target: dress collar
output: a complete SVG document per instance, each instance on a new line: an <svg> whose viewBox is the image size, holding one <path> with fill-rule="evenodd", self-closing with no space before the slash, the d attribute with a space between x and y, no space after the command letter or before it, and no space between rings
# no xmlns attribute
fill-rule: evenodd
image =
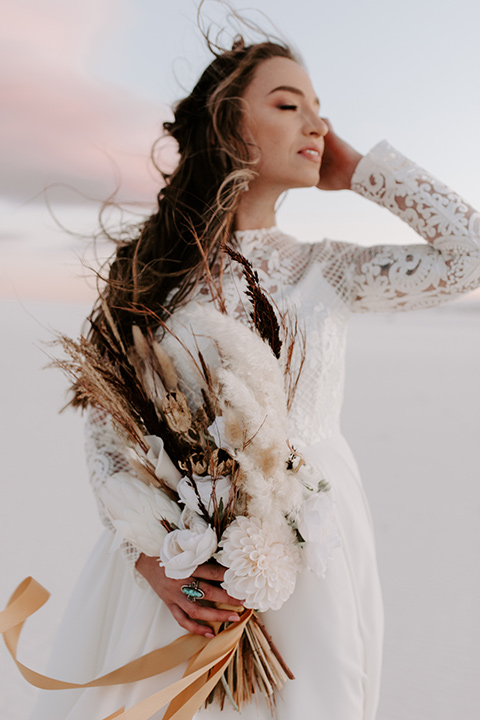
<svg viewBox="0 0 480 720"><path fill-rule="evenodd" d="M235 231L234 236L242 252L258 248L259 250L268 246L274 245L281 239L287 237L277 226L272 226L270 227Z"/></svg>

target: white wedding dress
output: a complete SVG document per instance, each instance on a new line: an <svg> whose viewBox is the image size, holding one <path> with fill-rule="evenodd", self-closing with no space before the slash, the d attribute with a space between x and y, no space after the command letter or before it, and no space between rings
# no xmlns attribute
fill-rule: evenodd
<svg viewBox="0 0 480 720"><path fill-rule="evenodd" d="M365 247L327 240L312 244L302 243L274 228L236 233L240 249L258 271L261 283L281 309L295 309L306 334L306 360L290 417L290 439L295 447L320 468L332 487L343 546L334 552L324 581L307 571L300 573L293 596L278 611L265 612L263 620L297 679L288 682L277 698L277 720L374 720L378 703L383 631L382 598L377 574L373 527L356 464L339 428L343 386L346 326L350 312L406 310L436 305L480 285L480 216L455 194L383 142L360 161L352 181L352 189L392 211L416 230L427 244ZM103 512L106 527L74 591L48 670L49 675L74 682L85 682L169 642L184 633L147 583L138 581L132 568L138 554L130 545L111 552L112 530ZM129 707L182 675L182 667L168 673L136 684L100 689L42 692L31 720L101 720L123 706ZM121 446L108 418L99 410L91 410L87 430L87 455L96 497L107 476L126 467ZM247 311L239 268L225 274L224 289L230 312L240 317ZM229 706L222 712L213 706L198 712L200 718L231 720L239 715ZM243 720L268 720L269 714L260 700L241 712ZM188 321L188 306L178 313L182 323Z"/></svg>

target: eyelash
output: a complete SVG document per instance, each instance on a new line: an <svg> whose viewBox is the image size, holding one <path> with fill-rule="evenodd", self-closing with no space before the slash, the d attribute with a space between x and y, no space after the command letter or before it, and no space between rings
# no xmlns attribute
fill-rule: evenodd
<svg viewBox="0 0 480 720"><path fill-rule="evenodd" d="M283 110L297 110L297 106L295 105L290 105L284 104L286 105L280 105L279 108Z"/></svg>

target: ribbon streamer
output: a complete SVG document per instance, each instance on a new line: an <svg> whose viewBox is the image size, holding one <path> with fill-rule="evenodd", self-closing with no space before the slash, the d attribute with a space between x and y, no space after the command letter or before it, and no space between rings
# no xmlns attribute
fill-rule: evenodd
<svg viewBox="0 0 480 720"><path fill-rule="evenodd" d="M45 604L51 594L30 576L20 584L11 597L5 610L0 613L0 629L9 652L24 678L32 685L48 690L99 687L135 682L158 675L189 660L188 667L181 679L143 700L127 710L123 708L104 719L148 720L170 702L163 720L190 720L212 691L231 661L242 636L245 627L253 614L253 610L245 610L238 622L232 624L220 632L212 639L193 634L184 635L168 645L146 654L135 660L89 682L81 684L62 681L40 674L24 665L17 658L18 641L25 621Z"/></svg>

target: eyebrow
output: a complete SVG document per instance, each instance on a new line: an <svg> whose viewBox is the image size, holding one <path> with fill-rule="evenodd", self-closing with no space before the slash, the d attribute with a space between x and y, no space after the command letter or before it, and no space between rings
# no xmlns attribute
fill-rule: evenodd
<svg viewBox="0 0 480 720"><path fill-rule="evenodd" d="M293 86L282 85L275 88L268 93L268 95L272 94L278 91L287 91L302 97L306 97L302 90ZM320 101L316 96L313 101L320 106Z"/></svg>

